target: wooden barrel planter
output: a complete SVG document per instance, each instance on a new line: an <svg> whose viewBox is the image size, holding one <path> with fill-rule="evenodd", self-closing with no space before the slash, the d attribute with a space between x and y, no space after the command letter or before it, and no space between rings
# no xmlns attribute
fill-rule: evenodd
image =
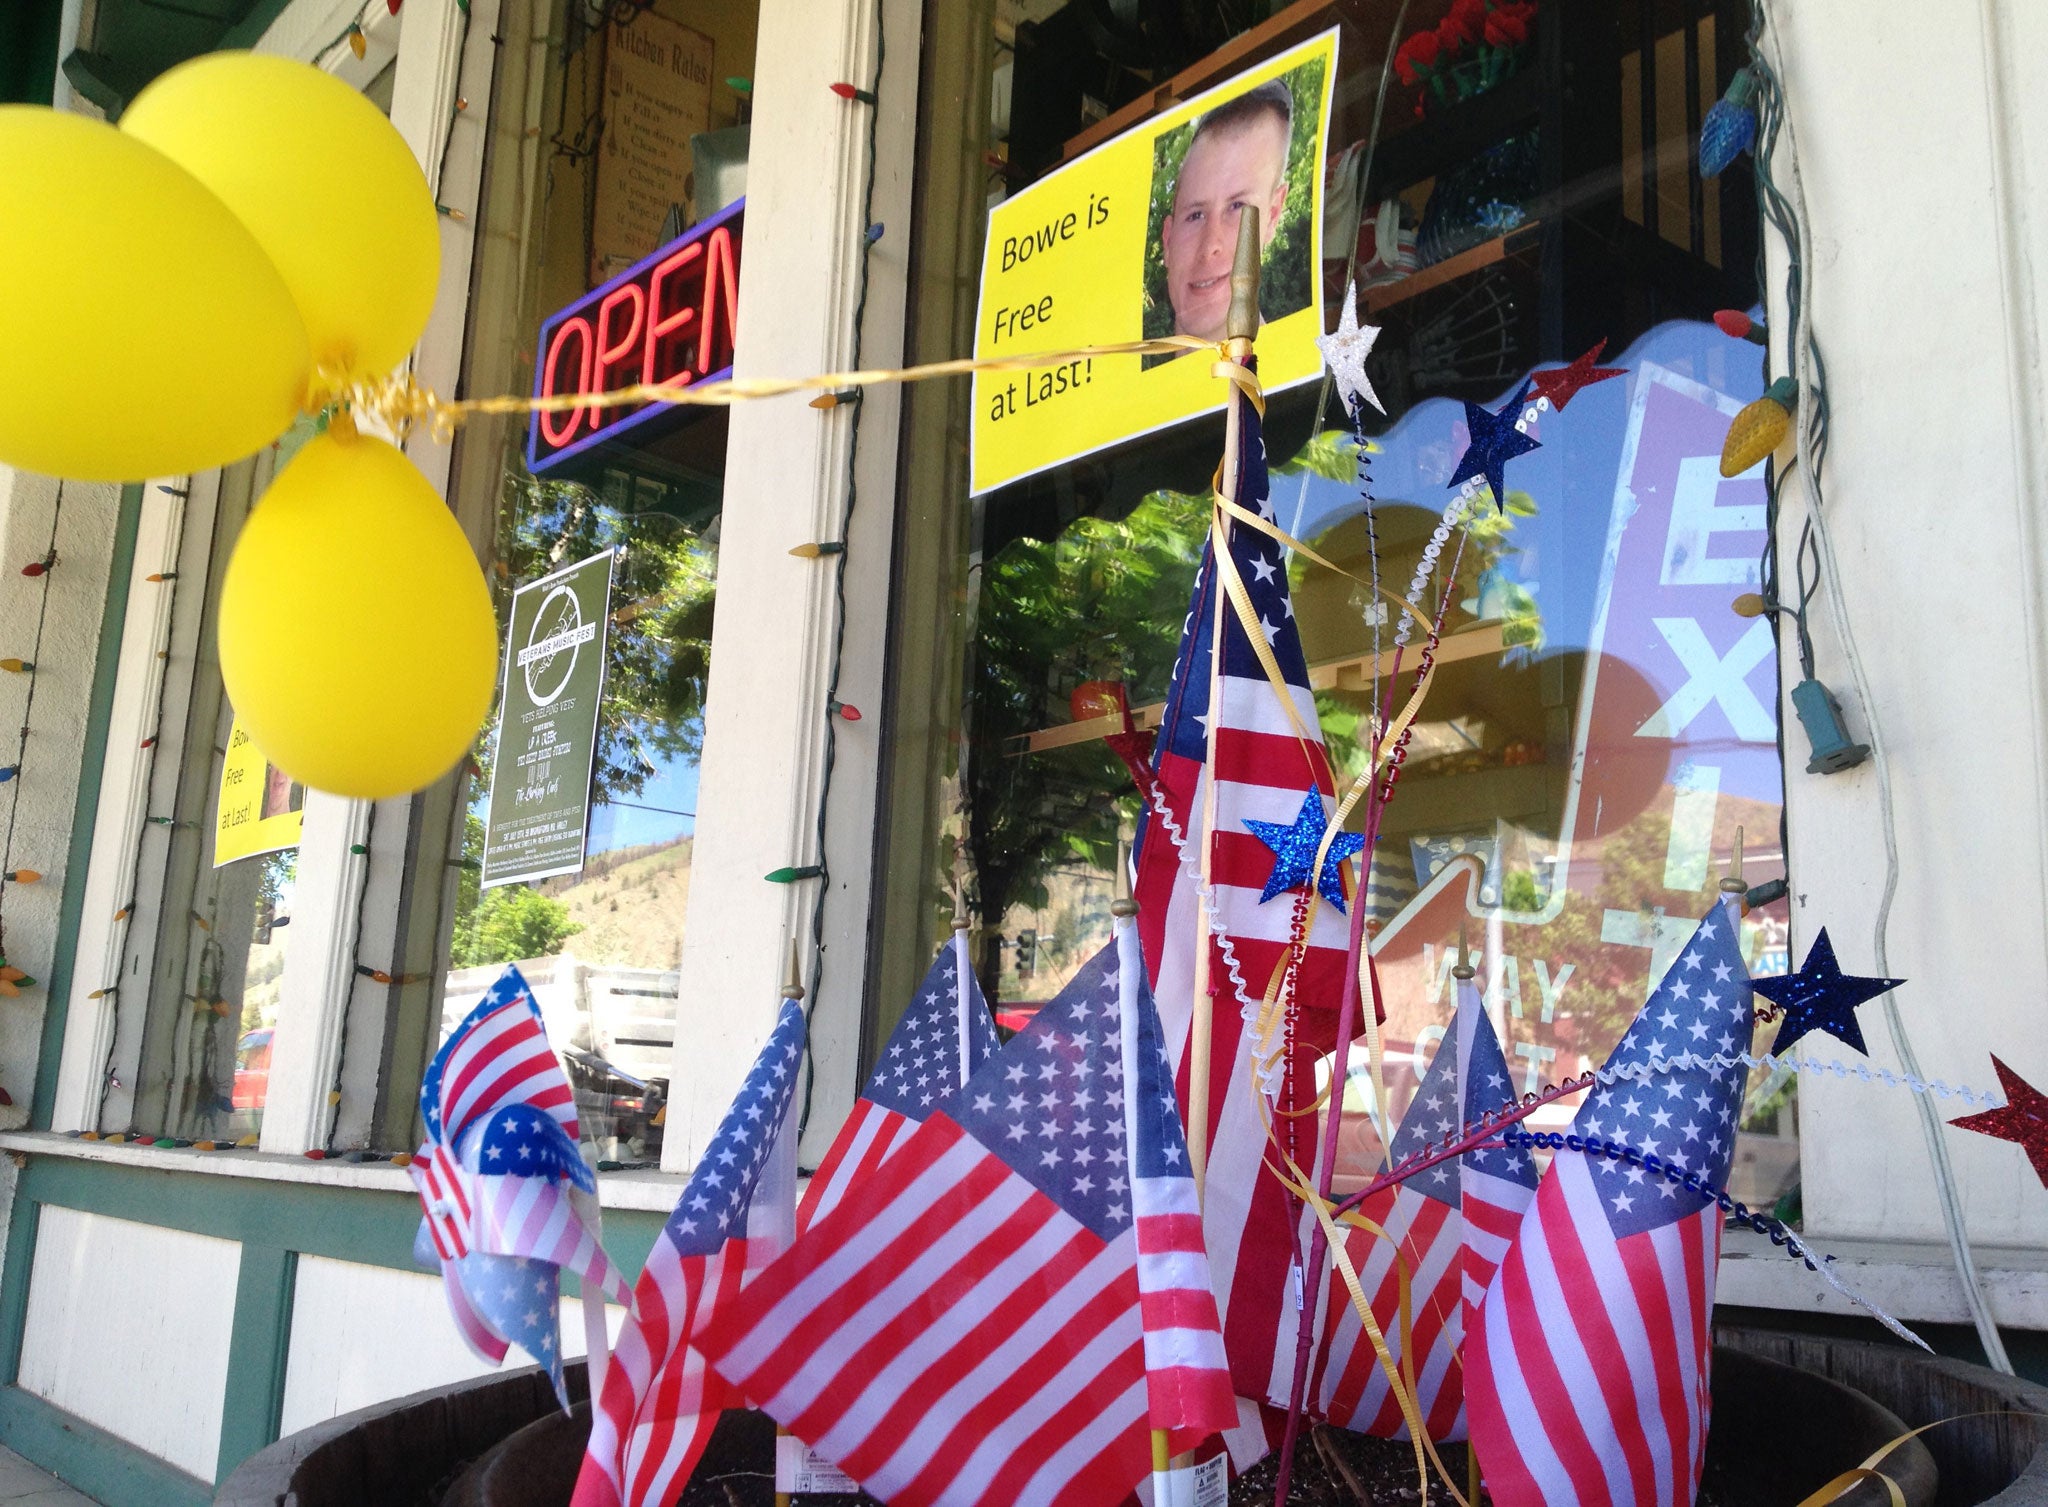
<svg viewBox="0 0 2048 1507"><path fill-rule="evenodd" d="M1717 1329L1714 1413L1702 1499L1719 1507L1786 1507L1912 1425L1967 1412L1997 1409L2048 1412L2048 1390L1976 1367L1891 1346L1728 1326ZM589 1425L579 1363L569 1372L578 1412L564 1416L535 1369L443 1388L351 1414L285 1439L249 1460L222 1485L215 1501L225 1507L338 1507L372 1501L397 1507L564 1507L576 1475ZM1913 1507L2048 1507L2048 1422L2007 1418L1952 1424L1898 1449L1885 1464ZM723 1418L683 1500L685 1507L754 1507L772 1500L773 1427L762 1414L734 1411ZM1326 1430L1320 1446L1306 1436L1298 1467L1297 1507L1363 1507L1357 1474L1332 1463L1349 1452L1383 1449L1386 1443ZM1880 1507L1885 1493L1870 1482L1843 1500L1852 1507ZM811 1497L805 1507L851 1507L863 1497ZM1244 1501L1262 1500L1256 1476L1244 1482Z"/></svg>

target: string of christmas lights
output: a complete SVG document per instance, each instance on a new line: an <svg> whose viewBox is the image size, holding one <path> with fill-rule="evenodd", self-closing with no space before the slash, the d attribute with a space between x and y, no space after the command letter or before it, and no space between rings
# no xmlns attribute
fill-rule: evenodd
<svg viewBox="0 0 2048 1507"><path fill-rule="evenodd" d="M771 882L787 883L814 878L822 880L811 913L811 956L803 1004L808 1024L820 997L825 951L824 896L829 888L830 871L826 845L827 823L840 722L859 722L861 713L838 698L847 623L846 600L847 542L858 497L859 437L866 404L834 391L831 404L813 403L822 414L848 414L845 489L835 540L807 542L789 551L798 558L829 559L832 563L833 635L825 693L823 754L814 831L816 862L777 869L765 877ZM850 366L859 369L870 284L871 258L882 228L872 218L877 172L878 101L885 60L885 17L876 9L873 87L864 89L846 82L831 84L832 92L850 105L867 110L866 165L859 224L864 227L852 320ZM810 1054L804 1054L804 1082L798 1115L798 1135L809 1125L816 1071Z"/></svg>
<svg viewBox="0 0 2048 1507"><path fill-rule="evenodd" d="M105 1001L114 1016L106 1056L98 1082L90 1128L97 1137L109 1087L121 1086L114 1071L121 1034L120 981L126 972L129 942L135 929L142 848L154 830L161 830L167 839L181 826L190 828L191 823L179 823L173 816L147 816L140 822L129 866L130 897L116 910L112 923L121 928L113 980L87 993L88 1001ZM147 702L155 707L155 719L148 734L138 744L146 759L138 784L146 800L154 785L155 764L161 749L163 690L168 674L179 573L174 569L146 574L142 584L162 586L165 594L158 620L162 622L165 638L153 646L153 684L146 688ZM181 516L179 526L170 536L182 542L183 513L189 506L190 485L183 487L161 487L154 489L173 498Z"/></svg>
<svg viewBox="0 0 2048 1507"><path fill-rule="evenodd" d="M65 495L65 483L58 481L47 547L42 557L22 567L22 576L42 581L35 630L27 657L5 660L6 670L26 677L18 738L13 762L0 769L0 782L10 786L4 840L0 840L0 996L15 997L38 981L10 961L6 952L4 913L6 893L13 887L37 883L42 877L40 870L15 866L13 847L24 782L21 775L27 762L33 710L53 575L59 558L57 547ZM11 1106L15 1101L5 1088L0 1086L0 1106Z"/></svg>

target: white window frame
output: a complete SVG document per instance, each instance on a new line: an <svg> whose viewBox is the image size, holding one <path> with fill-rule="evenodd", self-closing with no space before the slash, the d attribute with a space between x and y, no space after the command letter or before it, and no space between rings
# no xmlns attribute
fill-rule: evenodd
<svg viewBox="0 0 2048 1507"><path fill-rule="evenodd" d="M214 519L226 473L216 471L146 487L123 633L52 1122L57 1132L126 1127L141 1053L166 873L150 818L168 810L177 786L200 631ZM262 1151L291 1154L365 1138L375 1111L387 994L358 986L357 959L394 945L403 888L411 797L379 803L374 828L389 837L368 855L351 852L372 826L371 803L308 792L295 900L260 1143ZM441 277L435 309L412 363L424 384L452 392L460 375L487 110L455 108L458 98L481 103L491 98L499 0L474 0L466 32L458 0L410 0L396 16L382 0L294 0L266 31L257 51L314 61L359 90L396 60L390 117L421 163L439 203L462 210L465 217L441 216ZM439 491L448 485L449 449L420 434L406 448ZM331 45L353 21L364 32L365 56ZM168 593L147 577L172 571L188 589ZM268 481L268 454L256 460L254 485ZM102 1076L111 1072L102 1110ZM340 1104L329 1097L339 1077Z"/></svg>

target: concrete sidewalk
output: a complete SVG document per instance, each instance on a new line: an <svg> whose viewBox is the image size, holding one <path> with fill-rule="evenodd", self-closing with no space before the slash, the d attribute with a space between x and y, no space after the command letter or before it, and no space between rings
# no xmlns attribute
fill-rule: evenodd
<svg viewBox="0 0 2048 1507"><path fill-rule="evenodd" d="M97 1507L93 1500L44 1472L11 1450L0 1446L0 1507Z"/></svg>

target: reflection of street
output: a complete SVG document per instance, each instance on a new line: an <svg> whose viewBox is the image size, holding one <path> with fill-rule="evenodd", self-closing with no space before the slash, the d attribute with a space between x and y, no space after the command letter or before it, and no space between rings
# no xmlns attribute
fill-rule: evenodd
<svg viewBox="0 0 2048 1507"><path fill-rule="evenodd" d="M1498 754L1400 789L1388 812L1387 834L1421 833L1379 845L1378 865L1411 860L1419 889L1378 928L1373 947L1387 1020L1382 1034L1388 1099L1399 1116L1451 1015L1449 976L1462 923L1520 1095L1600 1065L1712 902L1741 830L1751 884L1783 873L1778 837L1782 797L1775 739L1775 670L1769 637L1728 610L1733 595L1753 586L1764 536L1760 479L1720 480L1714 458L1738 400L1654 361L1633 371L1600 568L1583 633L1563 624L1573 647L1541 657L1531 669L1530 696L1559 710L1541 760L1524 772ZM1745 1135L1736 1173L1767 1205L1797 1171L1789 1097L1778 1085L1753 1085L1752 1122L1786 1137ZM1426 715L1439 727L1466 716L1466 743L1484 751L1515 694L1516 674L1499 669L1436 689ZM1783 970L1786 923L1769 910L1747 918L1741 948L1751 972ZM1567 1099L1537 1113L1535 1127L1562 1128L1577 1106ZM1378 1145L1361 1125L1352 1174L1373 1166ZM1355 1053L1350 1094L1362 1107L1370 1089ZM1544 414L1538 427L1549 440L1571 422Z"/></svg>

